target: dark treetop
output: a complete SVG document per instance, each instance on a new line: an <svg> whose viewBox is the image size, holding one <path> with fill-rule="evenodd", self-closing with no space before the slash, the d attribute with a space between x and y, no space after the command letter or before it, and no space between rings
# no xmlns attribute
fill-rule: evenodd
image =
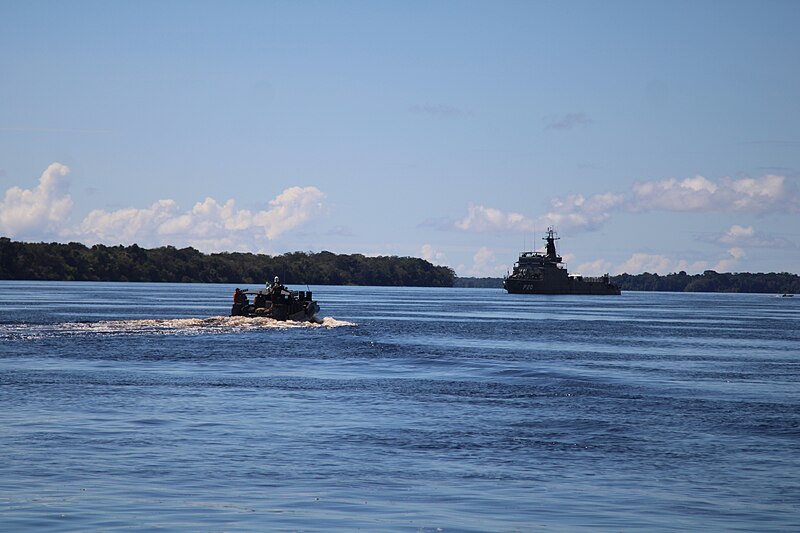
<svg viewBox="0 0 800 533"><path fill-rule="evenodd" d="M80 243L18 243L2 236L0 240L0 279L13 280L114 281L230 283L259 284L278 275L287 284L449 287L453 285L454 271L448 267L435 266L425 260L409 257L367 257L361 254L341 255L325 251L317 253L296 252L275 256L247 253L226 253L204 254L192 248L177 249L171 246L149 249L136 246L113 246L95 245L90 248Z"/></svg>

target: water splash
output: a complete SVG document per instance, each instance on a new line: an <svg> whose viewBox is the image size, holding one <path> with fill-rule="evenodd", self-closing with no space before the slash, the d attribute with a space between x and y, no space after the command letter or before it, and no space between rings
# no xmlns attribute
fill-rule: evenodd
<svg viewBox="0 0 800 533"><path fill-rule="evenodd" d="M27 323L14 323L0 324L0 339L14 340L93 335L115 336L130 335L179 335L224 334L265 330L307 329L324 328L328 329L346 326L355 326L355 323L340 320L330 317L325 317L312 322L278 321L271 318L259 317L254 318L217 316L206 318L154 319L128 320L109 320L78 322L65 322L45 324Z"/></svg>

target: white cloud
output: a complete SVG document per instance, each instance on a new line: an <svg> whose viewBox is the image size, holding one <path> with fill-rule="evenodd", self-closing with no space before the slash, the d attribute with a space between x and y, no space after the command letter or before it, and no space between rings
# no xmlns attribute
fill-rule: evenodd
<svg viewBox="0 0 800 533"><path fill-rule="evenodd" d="M534 230L535 226L535 222L521 214L513 212L506 213L498 209L482 206L484 205L470 205L466 217L454 224L455 228L465 231L478 233L493 232L529 232Z"/></svg>
<svg viewBox="0 0 800 533"><path fill-rule="evenodd" d="M435 265L447 265L448 261L445 254L436 250L432 245L428 244L424 244L420 251L420 257L425 260Z"/></svg>
<svg viewBox="0 0 800 533"><path fill-rule="evenodd" d="M91 211L79 225L76 231L77 237L95 242L130 244L135 243L150 245L158 242L157 236L162 225L172 228L174 232L165 234L175 235L176 220L181 216L177 204L172 200L159 200L147 208L142 209L132 208L126 208L111 212L98 209Z"/></svg>
<svg viewBox="0 0 800 533"><path fill-rule="evenodd" d="M729 178L722 178L716 183L702 176L697 176L679 181L674 178L633 184L633 196L628 207L633 211L657 210L678 211L744 211L761 213L775 210L796 211L800 203L792 188L788 185L784 176L768 175L757 178L744 178L736 180Z"/></svg>
<svg viewBox="0 0 800 533"><path fill-rule="evenodd" d="M751 237L755 234L752 226L744 227L737 225L732 225L727 234L734 238L743 237Z"/></svg>
<svg viewBox="0 0 800 533"><path fill-rule="evenodd" d="M713 212L731 212L743 211L757 213L790 212L800 211L800 199L793 184L789 183L784 176L768 175L757 178L744 178L740 179L722 178L715 182L700 175L682 180L670 179L633 184L631 195L609 192L588 196L577 194L551 200L551 208L543 215L533 218L517 212L506 212L498 208L471 204L465 217L455 222L444 220L430 222L437 227L476 233L529 233L548 226L554 226L561 231L597 229L610 219L614 212L625 209L633 213L652 210Z"/></svg>
<svg viewBox="0 0 800 533"><path fill-rule="evenodd" d="M317 217L322 211L322 202L325 196L317 187L292 187L285 190L276 198L269 202L269 209L255 212L237 208L233 199L221 204L211 197L196 203L189 212L181 212L174 200L161 200L144 209L128 208L110 212L99 210L92 211L79 226L78 232L81 237L102 242L137 243L149 246L166 244L181 245L190 243L206 251L225 249L237 241L275 239L287 232Z"/></svg>
<svg viewBox="0 0 800 533"><path fill-rule="evenodd" d="M726 244L747 243L752 243L755 232L752 226L744 227L737 225L733 225L722 235L717 237L715 240L720 243Z"/></svg>
<svg viewBox="0 0 800 533"><path fill-rule="evenodd" d="M591 262L583 263L578 266L573 274L580 274L586 276L598 276L611 272L612 265L610 262L603 259L598 259Z"/></svg>
<svg viewBox="0 0 800 533"><path fill-rule="evenodd" d="M616 273L622 273L637 274L645 272L663 274L671 272L672 261L663 255L654 255L643 253L634 253L626 262L616 268Z"/></svg>
<svg viewBox="0 0 800 533"><path fill-rule="evenodd" d="M325 195L315 187L299 187L295 186L285 190L275 199L270 202L270 209L256 213L253 217L253 225L262 228L268 239L272 240L284 233L311 220L322 214Z"/></svg>
<svg viewBox="0 0 800 533"><path fill-rule="evenodd" d="M776 175L768 175L757 179L751 178L747 178L733 181L727 180L725 182L738 196L733 199L734 206L738 209L747 209L759 211L770 208L773 205L784 199L783 196L786 191L784 185L785 181L785 177Z"/></svg>
<svg viewBox="0 0 800 533"><path fill-rule="evenodd" d="M604 193L586 198L582 195L571 195L563 199L557 198L551 201L552 210L541 217L539 227L554 226L562 230L575 229L596 229L609 219L612 211L624 203L624 196L620 194Z"/></svg>
<svg viewBox="0 0 800 533"><path fill-rule="evenodd" d="M704 237L700 240L728 246L734 245L738 247L773 248L785 249L786 248L795 248L796 244L783 237L774 237L762 232L757 231L751 226L744 227L739 225L734 224L724 233Z"/></svg>
<svg viewBox="0 0 800 533"><path fill-rule="evenodd" d="M16 186L6 190L4 198L0 205L0 234L15 238L42 238L53 235L60 235L69 216L73 205L72 199L68 193L69 182L66 178L70 168L55 161L40 176L38 187L32 190L24 190Z"/></svg>
<svg viewBox="0 0 800 533"><path fill-rule="evenodd" d="M714 267L713 270L720 272L730 272L733 267L737 265L740 259L746 257L746 253L742 248L734 247L728 250L729 256L720 260Z"/></svg>
<svg viewBox="0 0 800 533"><path fill-rule="evenodd" d="M499 209L478 205L469 205L467 216L452 225L457 229L464 231L478 233L494 232L501 233L528 233L550 226L554 226L562 230L575 229L595 229L609 219L613 210L624 202L624 195L605 193L586 197L579 195L570 195L563 199L557 198L551 201L552 210L537 219L533 219L516 212L505 212Z"/></svg>
<svg viewBox="0 0 800 533"><path fill-rule="evenodd" d="M471 266L459 265L456 270L464 276L473 277L499 277L505 274L507 270L506 265L498 263L494 252L486 247L480 247L473 256Z"/></svg>
<svg viewBox="0 0 800 533"><path fill-rule="evenodd" d="M704 271L708 269L708 261L696 261L691 263L685 260L679 260L676 264L671 270L671 272L679 272L684 271L688 273L699 273Z"/></svg>
<svg viewBox="0 0 800 533"><path fill-rule="evenodd" d="M16 238L41 239L50 235L81 240L88 243L131 244L135 243L145 246L173 245L178 246L192 245L204 251L240 249L251 250L319 217L323 212L324 193L315 187L289 187L270 202L267 209L254 212L236 207L235 201L231 199L221 204L211 197L197 203L189 211L183 211L173 199L162 199L145 208L130 207L112 211L94 209L78 224L70 226L68 219L73 205L68 190L69 184L65 177L70 169L58 163L52 163L41 176L39 185L33 190L24 190L18 187L8 189L0 206L0 233Z"/></svg>
<svg viewBox="0 0 800 533"><path fill-rule="evenodd" d="M663 255L655 255L644 253L633 253L626 262L613 269L612 274L638 274L646 272L662 275L683 271L693 275L709 269L709 261L699 261L689 262L683 259L673 260ZM746 257L746 253L742 248L733 247L726 251L725 256L717 260L711 269L717 271L730 271L742 259Z"/></svg>

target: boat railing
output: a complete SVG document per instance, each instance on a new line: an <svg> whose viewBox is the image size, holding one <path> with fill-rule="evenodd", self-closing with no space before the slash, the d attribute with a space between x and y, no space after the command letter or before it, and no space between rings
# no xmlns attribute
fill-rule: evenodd
<svg viewBox="0 0 800 533"><path fill-rule="evenodd" d="M608 283L609 279L608 275L598 276L583 276L579 274L574 274L569 277L581 280L585 282L594 283Z"/></svg>

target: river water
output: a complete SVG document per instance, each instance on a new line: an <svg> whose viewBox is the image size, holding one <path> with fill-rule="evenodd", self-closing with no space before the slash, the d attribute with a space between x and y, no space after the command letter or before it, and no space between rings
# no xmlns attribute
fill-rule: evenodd
<svg viewBox="0 0 800 533"><path fill-rule="evenodd" d="M0 290L0 529L12 531L446 531L800 531L800 299L758 295L645 293L627 292L617 297L510 295L495 289L438 289L312 286L324 323L312 325L228 317L233 285L22 282L3 281Z"/></svg>

